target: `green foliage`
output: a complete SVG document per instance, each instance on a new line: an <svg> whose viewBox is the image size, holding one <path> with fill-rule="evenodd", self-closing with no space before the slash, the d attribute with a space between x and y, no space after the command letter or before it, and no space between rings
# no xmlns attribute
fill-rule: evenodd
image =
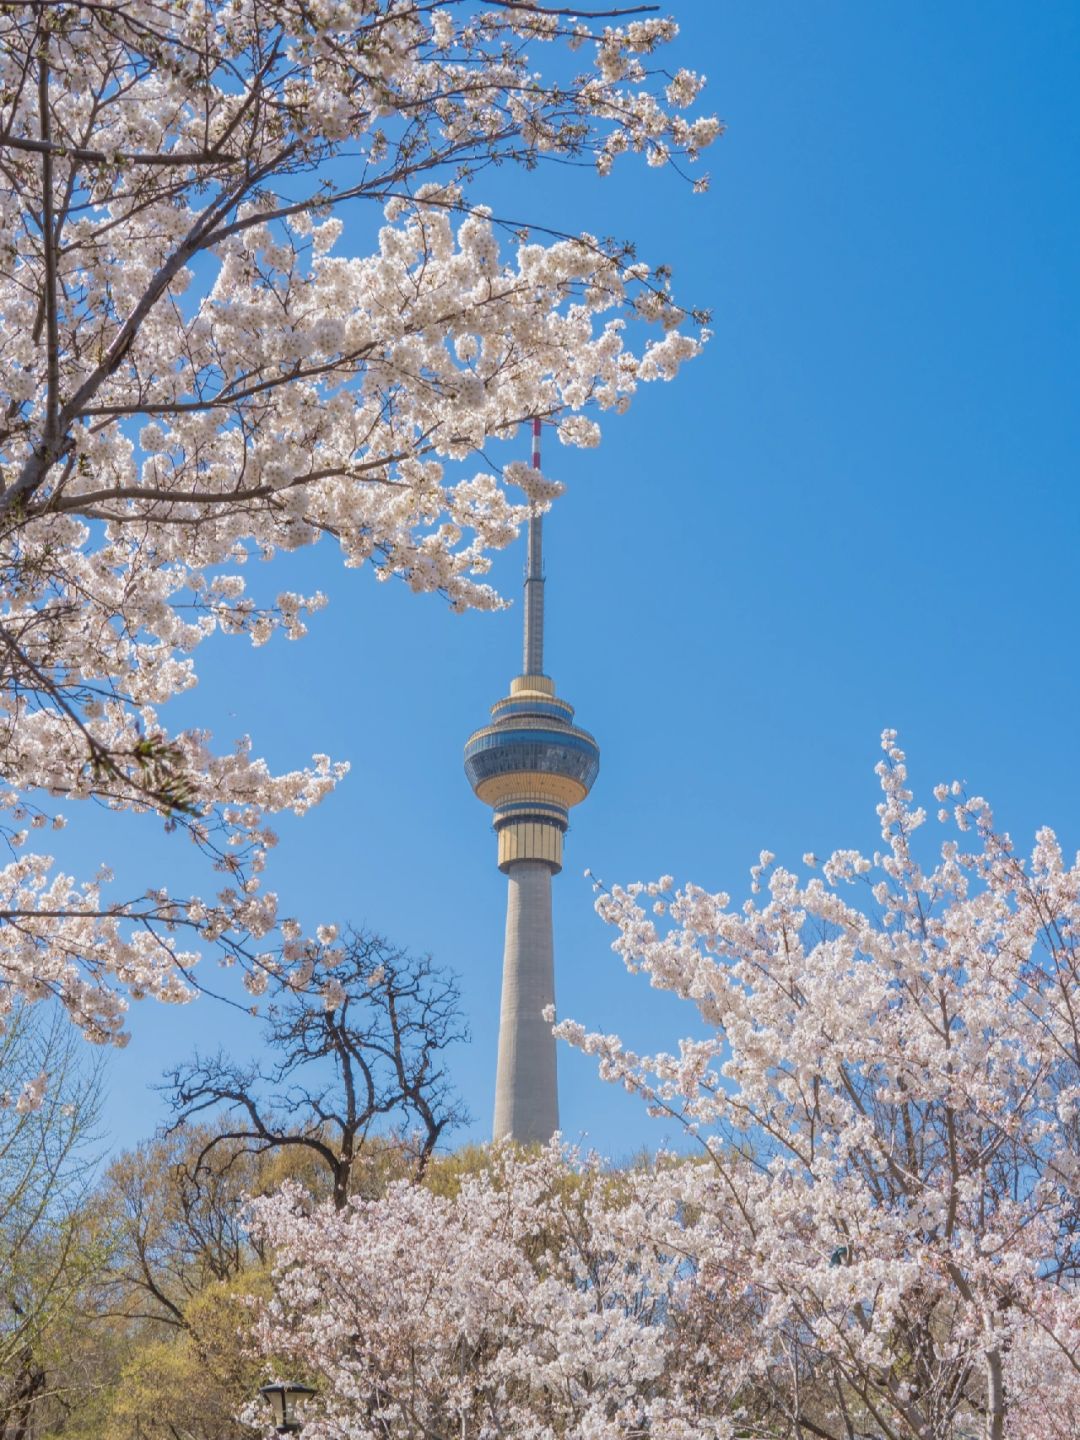
<svg viewBox="0 0 1080 1440"><path fill-rule="evenodd" d="M82 1205L82 1224L98 1238L92 1263L82 1271L78 1288L55 1316L38 1357L48 1382L36 1401L35 1440L235 1440L254 1433L240 1418L267 1377L267 1361L256 1360L247 1336L253 1320L252 1299L268 1295L270 1258L249 1241L245 1226L244 1201L293 1179L326 1198L328 1185L320 1168L304 1150L276 1149L253 1155L239 1142L220 1143L220 1126L187 1126L145 1142L114 1160ZM383 1160L389 1175L400 1168L390 1146Z"/></svg>
<svg viewBox="0 0 1080 1440"><path fill-rule="evenodd" d="M265 1362L253 1358L246 1334L253 1320L250 1298L269 1294L269 1277L264 1266L228 1280L211 1282L184 1307L181 1325L171 1334L144 1334L132 1347L100 1411L96 1434L104 1440L210 1440L256 1432L243 1425L238 1417L251 1402L265 1376Z"/></svg>
<svg viewBox="0 0 1080 1440"><path fill-rule="evenodd" d="M16 1006L0 1035L0 1302L0 1436L24 1433L34 1409L49 1391L47 1355L51 1335L104 1259L107 1242L84 1206L93 1162L100 1091L97 1068L65 1020L39 1007Z"/></svg>

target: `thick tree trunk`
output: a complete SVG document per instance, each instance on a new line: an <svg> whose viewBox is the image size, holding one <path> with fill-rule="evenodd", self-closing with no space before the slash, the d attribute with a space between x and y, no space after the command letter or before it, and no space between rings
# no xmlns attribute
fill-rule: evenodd
<svg viewBox="0 0 1080 1440"><path fill-rule="evenodd" d="M996 1346L986 1354L987 1372L987 1395L986 1440L1004 1440L1005 1432L1005 1393L1002 1350Z"/></svg>

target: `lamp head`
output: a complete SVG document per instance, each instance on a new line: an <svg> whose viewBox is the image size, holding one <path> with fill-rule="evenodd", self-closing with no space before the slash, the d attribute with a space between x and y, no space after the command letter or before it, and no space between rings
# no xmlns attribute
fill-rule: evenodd
<svg viewBox="0 0 1080 1440"><path fill-rule="evenodd" d="M262 1386L259 1392L270 1404L274 1419L275 1429L282 1435L295 1434L301 1430L303 1424L297 1417L297 1404L315 1393L313 1388L297 1382L278 1382Z"/></svg>

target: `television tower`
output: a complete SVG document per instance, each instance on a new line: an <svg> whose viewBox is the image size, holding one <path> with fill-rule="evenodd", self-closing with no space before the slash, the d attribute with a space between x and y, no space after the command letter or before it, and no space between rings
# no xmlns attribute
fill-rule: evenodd
<svg viewBox="0 0 1080 1440"><path fill-rule="evenodd" d="M547 1141L559 1127L555 1041L543 1011L555 1003L551 879L562 867L562 850L569 809L586 798L599 771L599 747L591 735L573 724L573 706L557 696L543 665L544 583L542 552L542 516L534 507L528 523L528 553L524 584L523 673L511 681L509 695L492 706L492 722L472 735L465 746L465 772L478 798L493 809L499 868L507 875L508 888L493 1137L526 1143ZM540 419L533 419L532 467L540 470Z"/></svg>

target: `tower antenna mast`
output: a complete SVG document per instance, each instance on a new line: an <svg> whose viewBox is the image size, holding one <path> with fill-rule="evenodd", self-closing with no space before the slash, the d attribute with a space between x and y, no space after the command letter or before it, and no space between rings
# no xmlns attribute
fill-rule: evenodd
<svg viewBox="0 0 1080 1440"><path fill-rule="evenodd" d="M527 558L524 587L523 673L527 675L543 675L544 609L544 582L542 549L543 537L543 517L533 502L528 523ZM541 467L541 420L537 417L532 420L532 469L539 474Z"/></svg>

